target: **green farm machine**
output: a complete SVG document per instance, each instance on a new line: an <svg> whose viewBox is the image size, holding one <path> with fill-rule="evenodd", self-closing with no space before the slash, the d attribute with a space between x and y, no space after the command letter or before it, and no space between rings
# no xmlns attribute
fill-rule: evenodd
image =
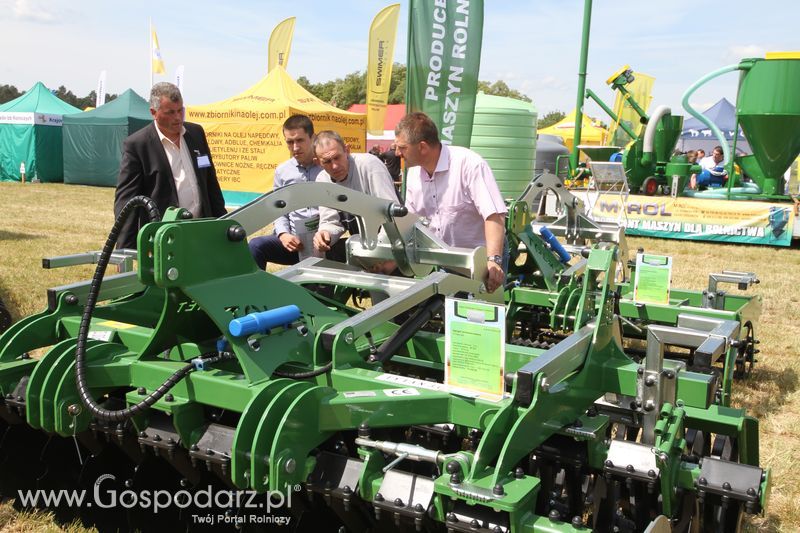
<svg viewBox="0 0 800 533"><path fill-rule="evenodd" d="M16 322L0 338L0 378L2 429L0 491L21 506L33 506L23 495L47 490L84 490L84 503L42 502L61 520L78 518L102 531L223 529L301 531L442 531L482 533L604 531L739 531L746 515L764 513L771 474L759 466L758 421L729 404L734 375L746 375L755 360L760 297L722 291L724 282L745 288L758 281L751 272L711 273L707 291L672 290L666 303L648 303L637 298L623 230L585 219L581 205L551 173L535 178L522 198L510 205L508 229L513 265L504 291L485 292L486 250L448 248L400 206L332 185L298 184L275 191L219 219L191 220L183 210L171 210L162 218L148 198L135 198L123 211L101 253L47 259L49 268L96 261L94 279L48 290L48 309ZM348 264L312 258L273 274L256 269L245 238L283 213L308 205L325 205L356 214L360 232L348 240ZM495 303L505 314L504 365L499 397L493 398L448 386L448 318L442 307L452 300ZM121 219L144 208L152 221L140 230L137 250L112 250ZM393 259L404 276L369 274L363 267ZM555 219L537 215L537 207L556 197L562 209ZM355 290L372 294L372 306L359 309L347 295ZM120 274L103 276L109 262L123 266Z"/></svg>
<svg viewBox="0 0 800 533"><path fill-rule="evenodd" d="M689 113L709 128L723 149L725 169L729 178L724 186L701 191L686 189L691 175L700 172L699 162L692 164L685 155L675 153L677 141L682 131L683 118L667 106L657 106L650 115L645 111L646 103L638 102L626 88L634 79L634 73L626 66L611 75L606 82L612 90L620 93L638 116L640 124L625 124L595 92L586 87L586 79L592 0L585 0L582 43L579 69L576 119L573 152L570 159L571 175L584 172L578 163L582 111L585 99L592 99L633 140L625 147L580 147L595 161L607 161L612 153L621 151L621 162L631 192L651 195L677 187L677 193L692 197L740 200L788 200L782 185L783 176L800 152L800 100L796 97L800 88L800 52L769 52L765 58L748 58L710 73L693 84L684 94L682 104ZM753 154L736 154L736 133L732 147L714 123L691 106L689 99L699 87L720 76L734 72L739 74L735 131L741 128ZM637 131L639 125L645 125L641 132Z"/></svg>

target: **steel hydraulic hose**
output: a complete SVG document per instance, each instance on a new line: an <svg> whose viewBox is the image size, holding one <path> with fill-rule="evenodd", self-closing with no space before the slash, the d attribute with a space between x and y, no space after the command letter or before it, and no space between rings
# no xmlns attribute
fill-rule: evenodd
<svg viewBox="0 0 800 533"><path fill-rule="evenodd" d="M122 227L129 216L139 208L145 208L149 222L161 220L160 211L153 200L145 196L137 196L127 202L116 219L98 260L84 308L77 337L75 360L76 385L78 393L84 406L88 409L92 416L105 421L120 422L144 411L160 399L178 382L197 368L196 363L190 362L175 372L161 385L140 402L127 408L118 410L107 410L98 405L90 392L86 379L86 354L87 340L92 317L105 271ZM197 358L204 364L217 362L225 359L234 358L232 354L225 352L209 352Z"/></svg>

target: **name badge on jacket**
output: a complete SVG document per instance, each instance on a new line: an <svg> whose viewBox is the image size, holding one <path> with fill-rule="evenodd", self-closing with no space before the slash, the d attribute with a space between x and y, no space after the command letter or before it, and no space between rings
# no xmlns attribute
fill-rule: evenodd
<svg viewBox="0 0 800 533"><path fill-rule="evenodd" d="M198 153L197 158L197 164L198 168L207 168L211 166L210 160L208 155L199 155Z"/></svg>

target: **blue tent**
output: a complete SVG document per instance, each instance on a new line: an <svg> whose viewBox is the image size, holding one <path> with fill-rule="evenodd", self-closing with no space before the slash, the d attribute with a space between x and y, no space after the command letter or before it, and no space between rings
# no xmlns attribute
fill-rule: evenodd
<svg viewBox="0 0 800 533"><path fill-rule="evenodd" d="M677 148L685 151L689 150L704 149L708 155L712 149L719 144L718 140L707 126L694 117L689 117L684 121L683 128ZM724 97L715 104L703 112L721 131L731 147L733 142L736 117L735 106ZM750 148L739 127L739 136L736 142L736 148L750 154Z"/></svg>

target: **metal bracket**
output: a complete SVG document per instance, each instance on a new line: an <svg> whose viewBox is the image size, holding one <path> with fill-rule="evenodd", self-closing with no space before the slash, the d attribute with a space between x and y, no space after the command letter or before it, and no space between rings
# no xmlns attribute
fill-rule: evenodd
<svg viewBox="0 0 800 533"><path fill-rule="evenodd" d="M736 284L740 290L745 290L754 284L761 283L755 273L747 272L727 271L725 270L721 273L713 273L709 275L708 289L703 294L704 296L702 304L703 308L718 309L724 309L724 291L718 291L718 284L723 283L729 283Z"/></svg>
<svg viewBox="0 0 800 533"><path fill-rule="evenodd" d="M222 216L220 219L231 219L237 222L250 234L266 226L282 215L301 208L323 206L347 212L356 216L362 244L369 249L374 249L377 244L379 228L385 224L394 224L394 216L404 216L407 212L406 207L391 201L378 198L335 184L309 182L289 185L267 193L237 210Z"/></svg>
<svg viewBox="0 0 800 533"><path fill-rule="evenodd" d="M394 470L386 472L376 495L372 502L375 510L377 520L382 512L387 512L393 515L396 523L400 522L400 517L406 517L421 525L424 516L432 502L434 494L434 481L429 478L414 474L410 474Z"/></svg>
<svg viewBox="0 0 800 533"><path fill-rule="evenodd" d="M668 345L695 348L695 360L710 366L717 358L725 353L739 333L739 323L735 321L714 319L687 315L678 315L678 327L651 325L647 328L647 347L644 367L640 367L637 389L637 403L640 402L644 412L642 442L651 445L655 442L654 428L662 406L665 402L674 404L678 370L669 370L664 368L664 346Z"/></svg>
<svg viewBox="0 0 800 533"><path fill-rule="evenodd" d="M42 258L42 268L47 269L59 268L71 266L91 264L97 264L102 253L101 251L88 252L47 258ZM131 272L133 269L133 263L137 256L137 251L133 249L120 249L112 252L109 260L109 264L116 265L119 273Z"/></svg>
<svg viewBox="0 0 800 533"><path fill-rule="evenodd" d="M139 292L145 289L145 286L139 281L135 272L129 272L105 277L98 296L97 301L109 300ZM47 289L48 309L52 311L56 309L59 295L65 292L72 293L77 299L76 304L84 305L90 289L91 281L82 281L71 284L64 285Z"/></svg>
<svg viewBox="0 0 800 533"><path fill-rule="evenodd" d="M337 324L323 332L323 341L332 346L333 339L342 331L351 327L354 338L358 338L377 326L391 319L437 294L451 295L461 291L480 295L482 299L493 302L502 302L503 294L499 289L493 293L486 293L481 282L445 272L435 272L421 280L417 280L407 288L392 298L384 300L364 311ZM381 276L372 274L372 278L379 279L384 278L393 279L389 276Z"/></svg>
<svg viewBox="0 0 800 533"><path fill-rule="evenodd" d="M748 513L754 514L760 511L760 486L763 478L764 472L761 468L754 466L726 461L712 457L704 457L701 462L701 471L695 485L701 501L708 493L745 502L745 508Z"/></svg>
<svg viewBox="0 0 800 533"><path fill-rule="evenodd" d="M607 453L607 457L604 467L604 471L624 477L628 477L648 482L653 482L658 478L660 471L657 463L656 450L649 445L621 440L612 440Z"/></svg>

